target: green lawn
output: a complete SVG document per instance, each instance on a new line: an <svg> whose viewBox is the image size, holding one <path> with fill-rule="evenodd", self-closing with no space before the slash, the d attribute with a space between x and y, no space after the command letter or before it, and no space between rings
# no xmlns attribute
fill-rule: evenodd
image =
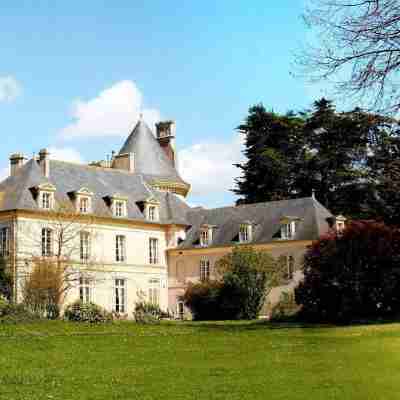
<svg viewBox="0 0 400 400"><path fill-rule="evenodd" d="M205 399L322 399L383 400L400 399L400 324L376 325L352 327L302 327L249 323L173 323L156 326L139 326L129 322L99 326L90 326L57 321L22 325L0 325L0 399Z"/></svg>

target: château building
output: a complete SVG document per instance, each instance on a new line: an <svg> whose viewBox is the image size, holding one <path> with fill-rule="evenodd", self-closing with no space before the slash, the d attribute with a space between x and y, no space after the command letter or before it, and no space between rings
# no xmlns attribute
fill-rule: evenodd
<svg viewBox="0 0 400 400"><path fill-rule="evenodd" d="M57 260L68 265L75 277L69 283L64 305L78 299L95 302L108 310L131 317L136 302L143 300L159 304L161 308L181 316L186 311L179 299L187 284L214 276L214 263L236 245L250 245L257 249L267 250L275 257L283 257L287 267L287 281L284 286L274 289L268 301L275 302L282 290L292 290L301 277L299 267L306 247L335 224L343 223L334 218L314 197L214 209L191 208L184 200L190 189L190 184L184 181L178 172L175 145L175 124L171 121L158 122L155 136L144 121L140 119L118 153L113 153L109 160L94 162L86 165L54 160L46 149L28 161L20 152L10 155L10 176L0 183L0 254L8 259L14 279L14 299L22 302L26 277L36 260Z"/></svg>

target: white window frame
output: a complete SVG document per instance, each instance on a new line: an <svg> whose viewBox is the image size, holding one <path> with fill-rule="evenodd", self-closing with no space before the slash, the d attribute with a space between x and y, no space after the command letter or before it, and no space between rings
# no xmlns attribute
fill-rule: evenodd
<svg viewBox="0 0 400 400"><path fill-rule="evenodd" d="M85 196L79 196L78 201L78 210L80 213L85 214L90 213L91 209L91 202L89 197Z"/></svg>
<svg viewBox="0 0 400 400"><path fill-rule="evenodd" d="M79 281L79 297L80 301L86 304L92 302L93 297L93 292L92 279L86 276L80 276Z"/></svg>
<svg viewBox="0 0 400 400"><path fill-rule="evenodd" d="M297 230L298 221L294 220L286 222L285 223L281 225L281 239L286 240L291 240L295 237Z"/></svg>
<svg viewBox="0 0 400 400"><path fill-rule="evenodd" d="M47 210L49 210L53 208L53 201L54 195L52 192L46 191L41 191L40 194L40 208Z"/></svg>
<svg viewBox="0 0 400 400"><path fill-rule="evenodd" d="M148 213L147 211L148 216L148 220L151 221L157 221L158 219L158 207L154 205L149 205L148 208Z"/></svg>
<svg viewBox="0 0 400 400"><path fill-rule="evenodd" d="M53 230L47 227L43 227L41 233L41 253L42 257L51 257L53 254Z"/></svg>
<svg viewBox="0 0 400 400"><path fill-rule="evenodd" d="M126 201L124 200L114 200L113 204L114 212L114 216L120 218L122 218L126 216Z"/></svg>
<svg viewBox="0 0 400 400"><path fill-rule="evenodd" d="M149 304L150 303L159 306L160 304L160 279L154 278L153 278L149 280L148 297Z"/></svg>
<svg viewBox="0 0 400 400"><path fill-rule="evenodd" d="M205 259L201 259L200 262L199 271L200 279L202 282L206 281L210 279L210 261L211 260L203 258Z"/></svg>
<svg viewBox="0 0 400 400"><path fill-rule="evenodd" d="M114 301L113 308L114 312L118 313L119 314L124 314L126 313L127 305L127 280L122 278L118 278L114 279Z"/></svg>
<svg viewBox="0 0 400 400"><path fill-rule="evenodd" d="M3 257L8 257L10 253L10 231L9 227L2 227L0 231L0 256Z"/></svg>
<svg viewBox="0 0 400 400"><path fill-rule="evenodd" d="M124 235L116 235L115 238L115 261L121 263L126 262L126 236Z"/></svg>
<svg viewBox="0 0 400 400"><path fill-rule="evenodd" d="M285 256L286 268L286 274L287 280L292 280L294 276L295 270L295 259L293 255L287 255Z"/></svg>
<svg viewBox="0 0 400 400"><path fill-rule="evenodd" d="M212 229L210 228L202 228L200 231L200 244L202 247L206 247L209 246L212 242Z"/></svg>
<svg viewBox="0 0 400 400"><path fill-rule="evenodd" d="M80 234L80 261L83 262L87 262L90 258L91 250L91 246L90 233L86 231L81 231Z"/></svg>
<svg viewBox="0 0 400 400"><path fill-rule="evenodd" d="M150 238L149 239L149 263L152 264L158 264L159 262L159 239L157 238L152 238L154 237Z"/></svg>
<svg viewBox="0 0 400 400"><path fill-rule="evenodd" d="M239 229L239 242L242 243L247 243L252 241L252 226L251 224L243 223L245 224L240 224Z"/></svg>

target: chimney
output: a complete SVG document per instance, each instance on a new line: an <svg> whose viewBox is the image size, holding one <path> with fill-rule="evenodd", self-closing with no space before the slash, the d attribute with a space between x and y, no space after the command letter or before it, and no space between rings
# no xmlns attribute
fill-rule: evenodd
<svg viewBox="0 0 400 400"><path fill-rule="evenodd" d="M47 149L41 149L39 153L39 165L41 166L44 176L48 178L50 173L50 154Z"/></svg>
<svg viewBox="0 0 400 400"><path fill-rule="evenodd" d="M134 153L126 153L124 154L120 154L116 155L114 154L112 161L111 168L128 171L129 172L133 173L134 171Z"/></svg>
<svg viewBox="0 0 400 400"><path fill-rule="evenodd" d="M11 176L15 176L20 168L23 166L24 162L25 159L23 154L21 153L15 153L9 156L10 163L10 174Z"/></svg>
<svg viewBox="0 0 400 400"><path fill-rule="evenodd" d="M167 156L172 162L173 166L176 166L177 160L176 161L175 140L175 133L176 125L174 121L169 120L167 121L161 121L156 124L156 131L157 139L162 149L163 149Z"/></svg>

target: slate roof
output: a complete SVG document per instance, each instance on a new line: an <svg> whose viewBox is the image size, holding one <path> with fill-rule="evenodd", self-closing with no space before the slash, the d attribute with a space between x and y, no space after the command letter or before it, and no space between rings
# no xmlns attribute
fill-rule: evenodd
<svg viewBox="0 0 400 400"><path fill-rule="evenodd" d="M143 120L139 120L119 152L119 154L134 153L134 167L135 173L142 174L148 181L159 180L171 181L188 185L179 175L172 162L167 156L148 126Z"/></svg>
<svg viewBox="0 0 400 400"><path fill-rule="evenodd" d="M103 198L117 194L128 196L127 213L127 218L133 220L146 220L136 203L152 197L156 198L160 203L160 223L186 224L185 216L190 207L175 194L158 191L147 185L144 177L139 174L108 168L103 168L54 160L50 160L50 171L49 178L45 178L37 161L32 159L22 166L15 176L10 176L4 181L0 183L0 211L19 209L28 210L37 210L38 206L30 189L41 184L52 183L56 188L55 197L57 202L72 204L68 193L76 191L84 187L93 192L92 207L96 216L112 217L112 213Z"/></svg>
<svg viewBox="0 0 400 400"><path fill-rule="evenodd" d="M198 247L201 225L214 225L212 246L232 245L238 238L240 224L251 221L253 225L253 244L267 243L274 240L281 227L281 219L288 216L300 219L297 231L294 240L313 240L329 230L327 219L334 216L313 197L270 202L212 209L191 209L187 214L187 219L191 227L187 232L186 239L178 246L183 249Z"/></svg>

